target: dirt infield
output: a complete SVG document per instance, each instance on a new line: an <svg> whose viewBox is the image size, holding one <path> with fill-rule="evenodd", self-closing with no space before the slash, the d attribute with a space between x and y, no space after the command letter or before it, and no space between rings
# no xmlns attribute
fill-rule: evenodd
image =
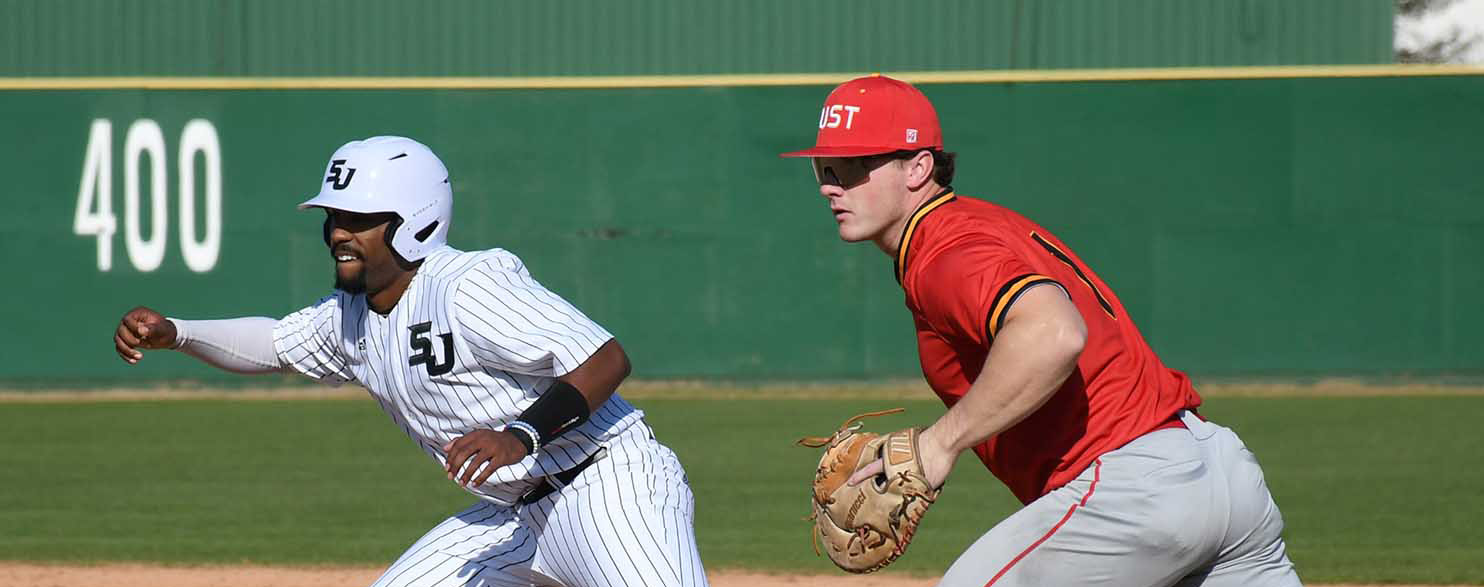
<svg viewBox="0 0 1484 587"><path fill-rule="evenodd" d="M98 565L94 566L44 565L24 563L0 563L0 587L347 587L368 585L378 577L381 568L331 568L325 569L241 566L229 567L167 567L140 565ZM843 575L775 575L733 571L708 572L712 587L791 587L807 585L821 587L930 587L935 579L882 575L855 576ZM1335 585L1334 587L1379 587L1356 585Z"/></svg>

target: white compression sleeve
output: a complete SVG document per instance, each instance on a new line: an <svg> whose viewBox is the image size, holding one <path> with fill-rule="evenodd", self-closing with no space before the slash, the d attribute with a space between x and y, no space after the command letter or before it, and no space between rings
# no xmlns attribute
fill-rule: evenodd
<svg viewBox="0 0 1484 587"><path fill-rule="evenodd" d="M183 320L168 318L176 327L176 349L220 369L239 374L262 374L279 372L285 369L280 361L274 346L273 331L278 320L264 317L249 317L223 320Z"/></svg>

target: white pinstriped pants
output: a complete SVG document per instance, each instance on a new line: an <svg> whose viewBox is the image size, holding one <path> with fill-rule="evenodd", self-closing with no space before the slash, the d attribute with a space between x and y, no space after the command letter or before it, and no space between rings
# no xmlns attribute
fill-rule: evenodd
<svg viewBox="0 0 1484 587"><path fill-rule="evenodd" d="M568 486L532 504L513 508L483 501L444 521L416 542L374 583L373 587L507 587L522 586L607 587L672 586L705 587L707 582L694 539L693 520L694 499L680 464L673 452L647 435L647 426L641 425L609 443L607 455L587 468Z"/></svg>

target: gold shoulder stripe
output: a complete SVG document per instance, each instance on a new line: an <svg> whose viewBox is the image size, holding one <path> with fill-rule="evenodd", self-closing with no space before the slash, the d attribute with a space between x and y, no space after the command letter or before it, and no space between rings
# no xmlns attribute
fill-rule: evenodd
<svg viewBox="0 0 1484 587"><path fill-rule="evenodd" d="M950 191L945 191L921 206L912 216L904 228L895 265L895 271L897 280L900 284L904 278L909 246L917 224L928 214L942 205L955 199L955 194Z"/></svg>
<svg viewBox="0 0 1484 587"><path fill-rule="evenodd" d="M1054 279L1047 276L1036 274L1026 274L1010 280L999 292L991 305L992 309L986 320L986 332L991 339L996 335L1003 323L1010 308L1022 292L1033 285L1044 283L1057 283Z"/></svg>

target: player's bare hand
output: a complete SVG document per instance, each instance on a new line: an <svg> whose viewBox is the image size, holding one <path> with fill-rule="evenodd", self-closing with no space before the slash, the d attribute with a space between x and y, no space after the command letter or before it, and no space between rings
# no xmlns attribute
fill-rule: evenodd
<svg viewBox="0 0 1484 587"><path fill-rule="evenodd" d="M141 306L135 308L124 314L116 330L114 339L116 350L122 359L130 364L136 364L143 356L139 349L160 349L171 348L176 340L176 327L159 313L149 308Z"/></svg>
<svg viewBox="0 0 1484 587"><path fill-rule="evenodd" d="M958 454L941 446L929 431L923 431L919 436L919 457L922 462L924 476L933 488L942 487L957 458ZM882 473L885 469L884 459L878 459L853 473L846 483L855 485Z"/></svg>
<svg viewBox="0 0 1484 587"><path fill-rule="evenodd" d="M961 452L953 450L938 438L936 427L928 427L919 436L919 457L922 461L923 473L932 488L940 488L946 480Z"/></svg>
<svg viewBox="0 0 1484 587"><path fill-rule="evenodd" d="M865 480L880 474L885 470L885 464L883 459L877 459L865 467L858 470L853 474L847 482L850 485L854 486Z"/></svg>
<svg viewBox="0 0 1484 587"><path fill-rule="evenodd" d="M518 462L528 454L525 445L508 431L477 430L449 442L443 447L446 455L446 470L448 477L463 486L480 486L493 474L496 469Z"/></svg>

